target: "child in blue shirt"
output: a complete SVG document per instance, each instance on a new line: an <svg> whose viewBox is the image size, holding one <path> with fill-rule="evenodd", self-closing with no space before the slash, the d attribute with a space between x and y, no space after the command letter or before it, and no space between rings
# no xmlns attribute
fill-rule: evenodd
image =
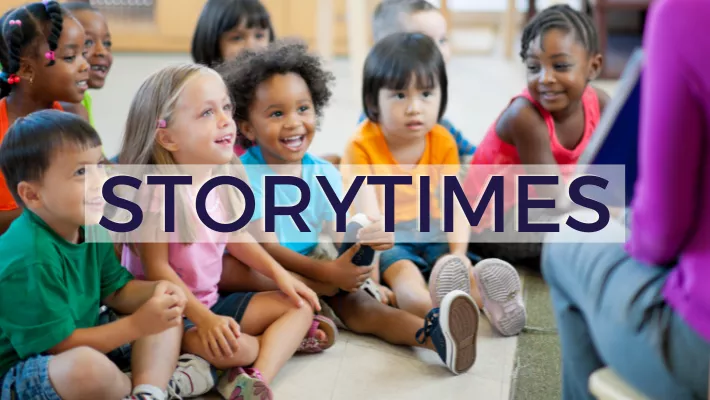
<svg viewBox="0 0 710 400"><path fill-rule="evenodd" d="M342 200L342 178L335 167L307 152L315 133L318 120L331 96L330 85L334 77L323 69L319 59L309 54L305 44L279 41L260 52L246 51L219 68L234 99L234 113L239 129L239 139L248 152L242 157L256 201L256 210L249 228L269 253L286 268L299 276L323 297L323 301L330 306L346 327L355 332L375 335L393 344L416 346L434 350L453 373L457 374L468 370L475 362L479 310L470 295L462 291L439 293L443 298L436 299L437 308L432 309L425 319L382 303L360 288L370 276L373 266L358 266L352 263L353 256L362 245L368 245L379 251L392 247L393 234L383 232L381 223L370 224L358 232L358 243L338 256L331 258L319 256L318 238L322 234L330 234L336 244L343 242L343 232L337 233L333 222L336 216L317 177L322 176L338 198ZM301 233L292 217L278 217L272 227L267 227L268 221L259 209L271 201L271 194L262 187L266 177L275 175L285 180L292 176L305 183L310 199L301 212L302 223L310 232ZM276 206L292 206L301 197L298 188L279 184L273 194ZM452 263L450 273L441 273L442 279L460 280ZM268 289L268 282L261 282L259 289ZM274 232L266 232L273 227Z"/></svg>

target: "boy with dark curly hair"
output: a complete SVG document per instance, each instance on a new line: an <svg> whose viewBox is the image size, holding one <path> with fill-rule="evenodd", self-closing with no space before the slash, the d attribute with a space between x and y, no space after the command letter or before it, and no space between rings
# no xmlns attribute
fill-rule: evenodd
<svg viewBox="0 0 710 400"><path fill-rule="evenodd" d="M343 178L334 166L307 152L316 130L318 120L331 97L330 85L334 77L324 70L319 59L309 54L304 43L280 40L264 51L247 51L219 68L234 99L234 114L242 143L247 150L242 157L257 204L263 204L265 197L273 198L276 206L287 207L299 202L301 194L299 188L291 185L278 185L273 191L262 188L265 175L296 177L308 185L310 197L306 207L296 217L276 215L270 230L265 228L266 219L261 206L256 207L250 228L269 253L286 268L299 275L323 296L324 303L330 306L343 325L354 332L375 335L393 344L416 346L436 351L450 370L456 374L466 371L474 364L476 356L476 341L479 313L473 298L462 291L449 292L425 319L384 304L359 288L370 276L373 266L357 266L351 261L360 246L370 246L376 250L385 250L392 246L393 234L385 233L378 221L358 231L358 243L337 257L325 255L319 243L321 233L329 233L336 244L343 243L343 233L337 233L334 225L336 215L317 179L326 180L335 195L342 200ZM272 283L253 277L235 267L222 280L223 285L233 282L252 285L252 290L267 290Z"/></svg>

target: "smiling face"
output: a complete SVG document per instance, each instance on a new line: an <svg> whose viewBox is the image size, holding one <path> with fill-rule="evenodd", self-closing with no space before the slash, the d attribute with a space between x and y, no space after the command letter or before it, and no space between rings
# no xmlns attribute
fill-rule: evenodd
<svg viewBox="0 0 710 400"><path fill-rule="evenodd" d="M232 104L225 85L220 76L212 72L205 72L191 78L186 84L176 103L173 116L165 128L158 129L158 143L172 153L173 157L178 164L191 165L222 165L230 162L234 156L233 148L236 137L236 126L232 116Z"/></svg>
<svg viewBox="0 0 710 400"><path fill-rule="evenodd" d="M42 42L38 47L33 49L32 57L25 57L22 62L19 75L23 76L26 81L30 81L30 89L34 97L45 99L48 104L57 101L62 101L72 103L78 103L82 101L86 90L88 89L89 67L84 57L85 37L83 28L74 18L65 17L62 30L55 53L55 64L48 67L48 60L44 55L50 50L45 38L41 37Z"/></svg>
<svg viewBox="0 0 710 400"><path fill-rule="evenodd" d="M103 87L107 76L112 65L113 59L111 51L112 44L111 37L105 17L99 12L92 10L81 10L73 13L85 30L86 40L86 58L90 65L89 83L89 87L95 89L99 89Z"/></svg>
<svg viewBox="0 0 710 400"><path fill-rule="evenodd" d="M258 27L248 28L246 20L243 19L238 25L221 35L219 42L220 52L223 60L230 60L236 58L242 51L247 49L256 50L265 48L269 45L270 35L269 30Z"/></svg>
<svg viewBox="0 0 710 400"><path fill-rule="evenodd" d="M73 241L81 225L89 225L96 224L101 217L103 213L105 203L101 192L106 176L103 166L105 160L103 154L101 146L85 148L75 145L66 144L61 148L56 150L52 156L50 163L39 182L21 182L18 186L18 192L27 207L41 217L46 223L67 240Z"/></svg>
<svg viewBox="0 0 710 400"><path fill-rule="evenodd" d="M551 29L533 40L530 45L526 60L528 88L534 99L550 112L561 112L580 102L584 91L589 81L595 78L601 68L601 55L590 56L584 47L577 39L574 34L560 29Z"/></svg>
<svg viewBox="0 0 710 400"><path fill-rule="evenodd" d="M414 75L410 80L408 87L402 90L397 90L384 88L380 89L378 98L379 108L379 122L383 132L388 138L408 140L425 137L428 132L436 125L441 104L441 93L438 83L431 88L423 88L418 85L417 79Z"/></svg>
<svg viewBox="0 0 710 400"><path fill-rule="evenodd" d="M255 142L260 146L264 158L267 164L300 164L313 139L315 133L317 118L310 90L303 78L299 75L294 73L274 75L260 84L256 90L253 101L249 109L249 121L240 122L240 130L250 141Z"/></svg>

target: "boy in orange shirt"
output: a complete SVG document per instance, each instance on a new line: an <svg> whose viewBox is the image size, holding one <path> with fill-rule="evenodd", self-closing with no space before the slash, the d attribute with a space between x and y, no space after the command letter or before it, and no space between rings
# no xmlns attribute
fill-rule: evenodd
<svg viewBox="0 0 710 400"><path fill-rule="evenodd" d="M368 119L361 124L346 149L341 167L347 183L354 175L410 175L414 185L396 185L394 191L395 246L379 255L379 271L383 282L393 290L399 307L423 318L445 291L462 290L470 294L484 310L495 327L504 335L516 335L525 326L526 313L521 296L519 276L512 266L499 260L485 260L472 269L468 256L477 261L481 258L467 253L469 230L464 218L454 218L454 229L448 233L440 229L441 212L436 190L440 185L440 175L458 175L460 164L456 142L447 129L437 123L445 113L447 101L447 78L444 59L433 39L418 33L395 33L379 41L368 55L364 68L363 105ZM355 206L356 210L371 215L381 214L383 209L382 190L375 197L370 186L363 186ZM422 221L418 220L420 200L417 175L430 177L430 230L420 229ZM439 284L439 271L460 271L455 280L447 276L447 288Z"/></svg>

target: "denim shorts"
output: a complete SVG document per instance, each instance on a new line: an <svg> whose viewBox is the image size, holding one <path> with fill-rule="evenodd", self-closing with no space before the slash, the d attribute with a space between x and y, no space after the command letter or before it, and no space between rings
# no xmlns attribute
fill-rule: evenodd
<svg viewBox="0 0 710 400"><path fill-rule="evenodd" d="M386 270L392 265L398 261L403 260L408 260L414 263L422 273L425 279L428 280L434 265L439 258L450 252L447 233L440 230L440 221L434 220L430 222L430 232L419 232L417 226L417 221L408 221L399 223L395 225L395 244L392 248L381 253L379 261L380 276L383 276ZM480 261L480 257L470 252L466 255L474 262Z"/></svg>
<svg viewBox="0 0 710 400"><path fill-rule="evenodd" d="M255 293L256 292L237 292L220 297L216 303L211 307L211 311L216 315L232 317L234 319L239 323L243 317L248 305ZM184 320L184 333L196 326L193 322L186 318Z"/></svg>
<svg viewBox="0 0 710 400"><path fill-rule="evenodd" d="M50 382L48 371L48 365L53 356L49 355L40 355L21 361L14 365L0 380L1 385L0 400L61 400ZM119 367L124 372L130 368L131 352L131 344L126 344L108 353L107 357ZM104 325L115 321L119 318L112 310L107 309L100 312L98 325Z"/></svg>

